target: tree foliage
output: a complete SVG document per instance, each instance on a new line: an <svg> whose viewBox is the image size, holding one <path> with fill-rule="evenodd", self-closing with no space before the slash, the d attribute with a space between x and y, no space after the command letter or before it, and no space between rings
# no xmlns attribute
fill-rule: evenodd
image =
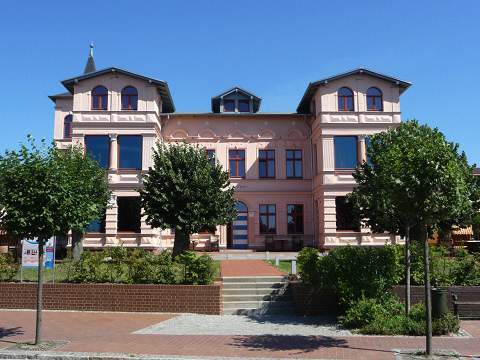
<svg viewBox="0 0 480 360"><path fill-rule="evenodd" d="M175 241L173 255L177 255L188 248L190 234L213 229L218 225L225 225L234 219L236 214L235 203L233 196L234 190L230 185L229 176L218 163L212 164L204 149L186 144L174 144L166 145L159 142L154 151L153 159L154 165L143 178L143 187L140 191L142 205L146 218L146 222L154 228L169 229L175 229Z"/></svg>
<svg viewBox="0 0 480 360"><path fill-rule="evenodd" d="M371 137L371 143L367 150L370 161L364 162L354 175L358 185L349 198L354 202L364 223L375 232L387 231L398 234L404 235L406 225L437 227L443 224L462 226L471 223L473 215L479 210L480 196L478 181L473 175L473 167L468 164L465 154L459 152L458 144L447 142L443 134L437 129L433 129L425 125L419 125L417 121L407 121L397 127Z"/></svg>
<svg viewBox="0 0 480 360"><path fill-rule="evenodd" d="M2 209L0 220L1 227L5 229L9 235L13 235L22 238L38 238L44 240L56 235L64 235L70 230L82 230L92 221L101 217L105 210L109 196L107 177L105 171L98 166L96 162L84 156L82 149L74 146L64 150L57 149L54 145L48 146L43 142L40 146L36 145L33 139L29 138L29 145L22 145L19 151L7 151L0 159L0 209Z"/></svg>

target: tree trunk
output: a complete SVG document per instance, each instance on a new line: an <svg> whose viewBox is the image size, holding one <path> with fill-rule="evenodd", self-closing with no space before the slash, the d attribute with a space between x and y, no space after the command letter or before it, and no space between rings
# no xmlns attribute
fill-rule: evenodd
<svg viewBox="0 0 480 360"><path fill-rule="evenodd" d="M175 257L180 254L189 249L190 241L190 234L176 230L175 233L174 245L173 252L172 256Z"/></svg>
<svg viewBox="0 0 480 360"><path fill-rule="evenodd" d="M405 307L406 315L408 316L410 312L411 304L411 297L410 292L411 294L410 277L411 268L410 249L410 226L406 226L405 241Z"/></svg>
<svg viewBox="0 0 480 360"><path fill-rule="evenodd" d="M35 340L35 345L37 345L41 342L42 336L41 330L42 325L43 291L43 273L44 251L44 247L45 241L39 238L38 243L38 257L37 292L36 317Z"/></svg>
<svg viewBox="0 0 480 360"><path fill-rule="evenodd" d="M75 261L79 261L83 252L83 233L81 232L76 231L72 231L72 250L73 258Z"/></svg>
<svg viewBox="0 0 480 360"><path fill-rule="evenodd" d="M426 319L426 352L427 356L430 356L432 352L432 329L431 306L431 299L430 280L429 259L428 236L427 228L425 226L424 231L424 271L425 293L425 297Z"/></svg>

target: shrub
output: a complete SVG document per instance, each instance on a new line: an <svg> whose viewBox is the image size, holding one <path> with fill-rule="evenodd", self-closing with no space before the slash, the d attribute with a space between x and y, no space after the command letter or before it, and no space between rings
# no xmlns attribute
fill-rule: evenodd
<svg viewBox="0 0 480 360"><path fill-rule="evenodd" d="M186 251L174 259L183 267L183 284L192 284L201 285L210 284L214 279L215 273L214 262L209 256L205 254L198 256L192 251Z"/></svg>
<svg viewBox="0 0 480 360"><path fill-rule="evenodd" d="M398 261L397 251L393 246L371 247L346 246L329 251L328 255L320 257L313 250L303 250L299 257L300 276L303 281L317 287L327 288L335 291L343 305L363 297L376 298L380 297L390 290L392 286L398 283L401 277L401 266ZM314 261L317 255L318 260Z"/></svg>
<svg viewBox="0 0 480 360"><path fill-rule="evenodd" d="M298 274L302 280L305 284L318 286L321 280L320 275L319 259L320 255L318 250L314 248L304 247L299 253L297 258L298 270Z"/></svg>
<svg viewBox="0 0 480 360"><path fill-rule="evenodd" d="M0 254L0 282L11 281L12 281L18 271L18 265L10 254Z"/></svg>
<svg viewBox="0 0 480 360"><path fill-rule="evenodd" d="M387 296L379 300L373 299L363 298L352 304L340 320L342 325L347 328L354 329L363 334L388 335L406 335L423 336L426 332L425 309L424 305L420 303L413 306L408 317L405 315L404 306L395 296ZM459 320L449 312L441 318L433 320L432 325L433 335L442 335L459 332Z"/></svg>
<svg viewBox="0 0 480 360"><path fill-rule="evenodd" d="M70 258L64 261L64 265L66 270L66 282L83 283L123 283L130 284L137 283L160 284L172 284L176 282L179 266L172 261L171 252L165 251L157 255L147 251L138 249L132 250L121 248L109 248L98 252L88 251L83 252L81 259L77 262Z"/></svg>

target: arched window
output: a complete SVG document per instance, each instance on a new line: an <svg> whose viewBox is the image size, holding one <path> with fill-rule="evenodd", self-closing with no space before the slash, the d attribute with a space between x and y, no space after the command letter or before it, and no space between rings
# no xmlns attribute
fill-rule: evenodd
<svg viewBox="0 0 480 360"><path fill-rule="evenodd" d="M132 86L127 86L122 90L121 94L122 110L137 110L138 96L138 92L136 88Z"/></svg>
<svg viewBox="0 0 480 360"><path fill-rule="evenodd" d="M354 111L354 104L353 91L347 87L343 87L338 90L338 110L341 111Z"/></svg>
<svg viewBox="0 0 480 360"><path fill-rule="evenodd" d="M64 119L64 138L66 139L70 139L72 136L72 126L73 116L71 115L67 115Z"/></svg>
<svg viewBox="0 0 480 360"><path fill-rule="evenodd" d="M240 202L237 202L235 206L236 206L237 212L247 212L248 210L247 206L242 202L238 201Z"/></svg>
<svg viewBox="0 0 480 360"><path fill-rule="evenodd" d="M108 104L108 90L103 86L96 86L92 91L92 110L107 110Z"/></svg>
<svg viewBox="0 0 480 360"><path fill-rule="evenodd" d="M370 111L383 111L383 108L382 93L379 89L375 87L372 87L367 90L367 110Z"/></svg>

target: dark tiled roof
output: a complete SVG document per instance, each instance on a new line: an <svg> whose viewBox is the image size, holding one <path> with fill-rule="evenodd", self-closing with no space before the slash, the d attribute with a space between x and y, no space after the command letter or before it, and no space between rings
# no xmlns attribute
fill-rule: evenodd
<svg viewBox="0 0 480 360"><path fill-rule="evenodd" d="M162 100L164 113L170 113L175 111L175 107L170 92L168 85L166 81L159 80L152 78L147 77L134 73L115 67L109 67L101 70L85 74L65 80L61 82L69 91L71 93L73 93L74 84L87 79L103 75L109 73L118 73L133 77L148 82L148 83L156 85Z"/></svg>
<svg viewBox="0 0 480 360"><path fill-rule="evenodd" d="M325 85L330 82L339 79L349 76L357 74L365 74L394 83L400 87L400 94L404 92L412 83L405 81L364 68L359 68L357 69L319 80L309 84L297 108L297 112L302 113L310 113L310 103L312 98L318 89L321 85Z"/></svg>

